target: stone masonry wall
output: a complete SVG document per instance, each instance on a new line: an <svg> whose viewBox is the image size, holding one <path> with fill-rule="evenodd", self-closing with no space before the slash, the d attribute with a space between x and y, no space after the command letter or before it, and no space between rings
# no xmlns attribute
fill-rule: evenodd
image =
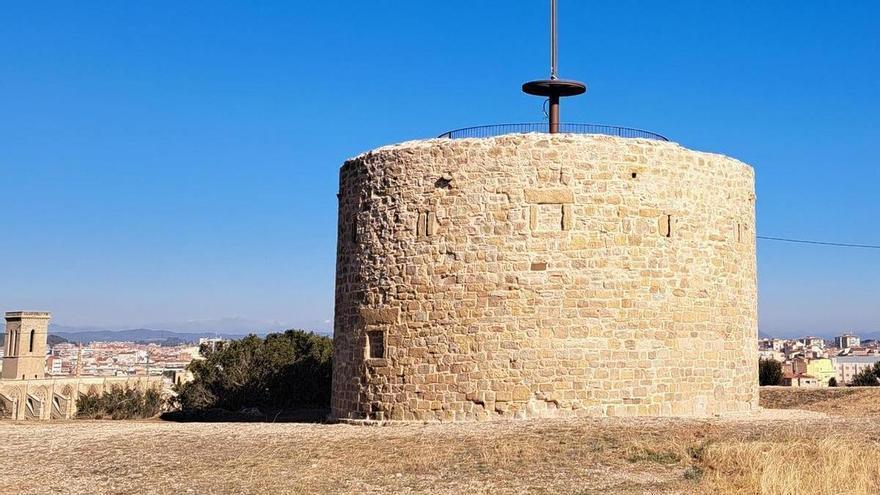
<svg viewBox="0 0 880 495"><path fill-rule="evenodd" d="M114 387L137 389L143 391L150 389L162 389L164 382L161 376L139 377L60 376L35 379L26 379L0 380L0 398L6 416L0 419L31 420L70 419L76 417L78 399L81 395L92 394L100 394Z"/></svg>
<svg viewBox="0 0 880 495"><path fill-rule="evenodd" d="M527 134L484 139L415 141L381 148L347 161L340 173L332 415L338 419L446 421L575 416L706 416L748 412L757 408L755 201L753 168L725 156L691 151L674 143L603 136Z"/></svg>

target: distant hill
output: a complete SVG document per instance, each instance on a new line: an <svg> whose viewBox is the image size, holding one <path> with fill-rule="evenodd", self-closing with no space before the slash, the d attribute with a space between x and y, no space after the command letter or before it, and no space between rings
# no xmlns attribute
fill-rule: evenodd
<svg viewBox="0 0 880 495"><path fill-rule="evenodd" d="M200 333L205 332L238 335L245 335L250 333L261 334L281 331L292 328L319 328L314 325L297 322L291 323L284 323L276 321L265 321L243 318L228 317L224 318L201 320L167 321L144 322L136 326L143 328L169 330L181 333Z"/></svg>
<svg viewBox="0 0 880 495"><path fill-rule="evenodd" d="M833 333L823 332L811 334L806 332L799 334L793 334L790 332L778 334L759 331L759 339L769 338L792 339L799 339L810 335L820 337L830 342L834 341L836 336L840 335L845 332L837 332ZM880 332L876 331L869 332L853 331L855 335L859 336L862 341L869 340L880 340Z"/></svg>
<svg viewBox="0 0 880 495"><path fill-rule="evenodd" d="M56 344L68 342L68 340L62 337L56 335L50 334L47 338L48 345L56 345ZM5 342L5 333L0 333L0 342Z"/></svg>
<svg viewBox="0 0 880 495"><path fill-rule="evenodd" d="M128 335L141 336L143 340L178 338L189 340L196 340L200 337L216 336L235 337L245 336L252 333L260 336L289 329L303 329L326 335L332 334L332 326L330 320L307 320L286 322L268 321L231 317L226 318L197 320L170 321L108 326L69 326L52 322L49 327L49 334L65 336L76 334L75 340L80 341L96 335L102 338L116 337ZM5 330L5 324L0 317L0 334ZM167 337L155 332L170 332ZM105 332L123 332L108 336Z"/></svg>
<svg viewBox="0 0 880 495"><path fill-rule="evenodd" d="M310 330L323 335L330 335L329 322L305 322L301 325L232 318L224 318L215 320L198 320L179 322L168 322L121 330L110 327L86 326L68 326L49 323L49 344L53 345L65 341L76 343L85 343L103 341L146 342L164 345L175 345L198 342L200 338L222 337L229 339L238 339L252 333L260 336L295 328ZM0 343L4 337L5 323L0 318Z"/></svg>
<svg viewBox="0 0 880 495"><path fill-rule="evenodd" d="M243 337L242 335L218 334L211 332L198 332L192 333L140 328L139 329L117 330L91 330L72 332L56 332L57 335L75 343L85 343L98 341L155 342L159 343L168 341L177 342L197 342L200 338L216 336L235 339Z"/></svg>
<svg viewBox="0 0 880 495"><path fill-rule="evenodd" d="M324 334L331 334L331 326L329 321L296 321L284 323L276 321L265 321L241 318L222 318L218 319L152 322L110 326L65 326L54 322L50 324L50 333L79 333L89 331L117 331L125 329L147 329L159 331L169 331L184 334L195 334L212 335L216 333L224 335L245 335L250 334L263 335L295 328L309 330Z"/></svg>

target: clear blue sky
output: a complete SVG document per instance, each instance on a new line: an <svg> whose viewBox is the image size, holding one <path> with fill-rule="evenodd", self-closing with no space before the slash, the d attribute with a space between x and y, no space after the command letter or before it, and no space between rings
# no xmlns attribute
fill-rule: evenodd
<svg viewBox="0 0 880 495"><path fill-rule="evenodd" d="M432 136L449 129L473 124L541 120L541 100L519 93L521 82L547 75L546 0L216 2L5 2L0 14L0 180L3 186L0 309L49 309L65 325L122 325L235 316L318 328L332 317L337 171L344 159L379 145ZM880 244L878 148L880 129L878 20L880 4L867 1L677 2L561 0L560 75L585 81L591 92L563 106L563 120L627 125L655 130L690 148L726 153L756 166L760 234ZM880 330L880 251L800 246L758 241L761 331L777 334Z"/></svg>

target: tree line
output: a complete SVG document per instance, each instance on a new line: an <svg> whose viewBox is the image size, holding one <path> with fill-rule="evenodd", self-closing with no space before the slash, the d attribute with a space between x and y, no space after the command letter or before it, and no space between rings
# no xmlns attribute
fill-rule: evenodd
<svg viewBox="0 0 880 495"><path fill-rule="evenodd" d="M158 391L150 390L144 392L126 388L113 388L102 393L90 393L77 398L77 417L92 419L134 419L154 417L164 410L178 410L184 413L217 410L233 411L257 410L274 414L306 408L327 409L330 401L332 366L332 338L298 330L289 330L282 333L269 334L264 338L251 335L239 340L223 342L216 345L204 344L200 349L201 359L194 360L186 367L193 375L193 380L174 387L176 395L166 402L162 400Z"/></svg>
<svg viewBox="0 0 880 495"><path fill-rule="evenodd" d="M251 408L273 411L278 411L310 407L329 408L332 370L332 338L298 330L289 330L282 333L269 334L264 339L253 335L238 340L221 343L215 347L203 345L200 351L204 359L194 360L188 367L194 379L177 387L176 405L183 411L218 409L233 411Z"/></svg>

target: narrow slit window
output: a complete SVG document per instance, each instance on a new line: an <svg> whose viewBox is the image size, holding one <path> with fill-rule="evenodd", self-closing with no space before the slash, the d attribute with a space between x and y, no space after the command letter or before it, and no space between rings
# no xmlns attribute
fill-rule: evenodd
<svg viewBox="0 0 880 495"><path fill-rule="evenodd" d="M661 215L659 222L659 229L660 235L667 238L671 237L671 225L672 227L671 215Z"/></svg>
<svg viewBox="0 0 880 495"><path fill-rule="evenodd" d="M419 212L417 219L416 229L416 233L417 237L423 237L426 235L427 225L427 214L423 212Z"/></svg>
<svg viewBox="0 0 880 495"><path fill-rule="evenodd" d="M34 349L35 331L33 330L30 331L29 342L29 351L30 353L34 352Z"/></svg>
<svg viewBox="0 0 880 495"><path fill-rule="evenodd" d="M383 331L369 331L367 334L367 343L368 345L367 354L370 359L383 359L385 356L385 340Z"/></svg>
<svg viewBox="0 0 880 495"><path fill-rule="evenodd" d="M420 212L417 219L416 232L417 237L429 237L434 235L436 219L435 213L430 211Z"/></svg>

